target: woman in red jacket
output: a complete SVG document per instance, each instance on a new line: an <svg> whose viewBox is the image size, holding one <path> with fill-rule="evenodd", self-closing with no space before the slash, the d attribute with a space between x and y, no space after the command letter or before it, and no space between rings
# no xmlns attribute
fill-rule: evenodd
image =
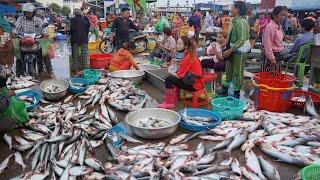
<svg viewBox="0 0 320 180"><path fill-rule="evenodd" d="M204 89L204 82L202 68L200 61L196 54L196 43L191 39L187 36L183 36L178 39L176 51L180 52L184 52L184 56L179 65L177 73L168 73L170 74L165 80L165 84L166 88L165 92L164 103L158 105L159 108L173 109L177 100L179 92L179 89L184 89L189 91L193 91L200 90ZM185 80L189 79L185 77L188 73L189 78L191 73L194 77L194 81L191 85Z"/></svg>

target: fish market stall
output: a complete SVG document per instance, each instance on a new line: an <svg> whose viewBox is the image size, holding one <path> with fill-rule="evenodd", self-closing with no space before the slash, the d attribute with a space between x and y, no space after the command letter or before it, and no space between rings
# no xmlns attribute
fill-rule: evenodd
<svg viewBox="0 0 320 180"><path fill-rule="evenodd" d="M124 123L125 119L130 119L136 112L145 111L156 106L162 97L162 92L145 81L142 82L141 89L136 88L133 83L128 80L121 80L107 77L99 79L97 83L87 87L83 93L69 94L59 101L48 101L41 98L39 107L29 113L32 119L26 125L1 134L0 148L1 152L0 177L5 180L14 177L29 179L59 178L64 179L80 178L87 179L194 179L205 178L218 179L222 178L237 179L292 179L303 166L318 162L319 147L319 119L303 116L297 116L287 113L272 113L265 111L254 111L248 110L243 117L236 120L222 121L219 116L207 117L200 114L193 116L186 112L191 109L183 109L178 112L171 112L169 117L174 117L172 122L157 114L158 109L152 109L146 112L144 118L140 118L139 114L135 116L138 120L131 123ZM179 127L163 139L155 133L153 140L135 136L130 126L140 127L149 130L173 127L182 122L186 122L201 126L206 126L215 123L211 128L200 132L191 132ZM23 87L33 87L36 83L31 79L25 77ZM20 89L18 83L12 83L11 87ZM72 82L68 82L73 86L83 87ZM33 103L34 99L24 98L29 102ZM165 130L156 132L165 135Z"/></svg>

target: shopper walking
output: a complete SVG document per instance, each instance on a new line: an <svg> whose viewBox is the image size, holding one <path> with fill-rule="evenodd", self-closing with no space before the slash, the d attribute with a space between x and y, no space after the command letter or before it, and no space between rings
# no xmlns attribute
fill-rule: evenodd
<svg viewBox="0 0 320 180"><path fill-rule="evenodd" d="M71 37L72 55L71 68L71 72L77 74L77 75L83 70L87 68L88 68L88 36L90 25L89 19L83 15L80 9L74 9L75 17L70 20L70 33ZM79 53L79 47L81 50L80 56Z"/></svg>

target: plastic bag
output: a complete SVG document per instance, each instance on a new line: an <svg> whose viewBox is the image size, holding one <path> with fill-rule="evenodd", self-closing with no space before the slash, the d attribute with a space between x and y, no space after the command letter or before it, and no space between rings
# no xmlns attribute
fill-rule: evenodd
<svg viewBox="0 0 320 180"><path fill-rule="evenodd" d="M38 42L40 43L42 51L42 56L46 56L48 55L49 47L51 43L51 40L49 39L41 38L43 39L39 39Z"/></svg>
<svg viewBox="0 0 320 180"><path fill-rule="evenodd" d="M15 121L16 124L22 124L28 122L29 118L26 108L25 103L21 101L20 101L15 97L11 97L9 100L9 106L4 112L0 114L0 116L5 118L9 118ZM1 89L2 93L7 94L8 89Z"/></svg>
<svg viewBox="0 0 320 180"><path fill-rule="evenodd" d="M21 59L21 55L20 48L19 39L18 38L14 38L12 39L13 45L14 55L17 59Z"/></svg>
<svg viewBox="0 0 320 180"><path fill-rule="evenodd" d="M155 28L157 32L163 32L163 30L165 27L169 27L170 28L171 26L168 20L164 17L163 17L155 24Z"/></svg>

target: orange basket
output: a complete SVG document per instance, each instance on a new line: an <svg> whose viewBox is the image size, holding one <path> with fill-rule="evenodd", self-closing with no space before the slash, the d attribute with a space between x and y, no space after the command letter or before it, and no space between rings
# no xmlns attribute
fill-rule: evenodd
<svg viewBox="0 0 320 180"><path fill-rule="evenodd" d="M265 110L273 112L288 112L289 109L291 105L291 98L294 88L295 90L295 85L292 86L287 88L277 88L268 86L264 84L258 84L254 82L254 87L255 85L254 91L254 95L255 107L259 110Z"/></svg>
<svg viewBox="0 0 320 180"><path fill-rule="evenodd" d="M262 73L258 73L254 74L254 79L257 84L262 84L266 85L270 87L279 88L286 88L291 87L293 86L296 79L294 76L292 76L275 72L260 72Z"/></svg>
<svg viewBox="0 0 320 180"><path fill-rule="evenodd" d="M309 95L310 95L313 101L314 105L316 105L320 104L320 95L316 94L312 92L299 90L297 90L293 92L291 99L291 106L294 107L299 108L303 108L305 105L306 100L303 101L303 98L301 102L300 100L293 98L296 97L305 97Z"/></svg>

